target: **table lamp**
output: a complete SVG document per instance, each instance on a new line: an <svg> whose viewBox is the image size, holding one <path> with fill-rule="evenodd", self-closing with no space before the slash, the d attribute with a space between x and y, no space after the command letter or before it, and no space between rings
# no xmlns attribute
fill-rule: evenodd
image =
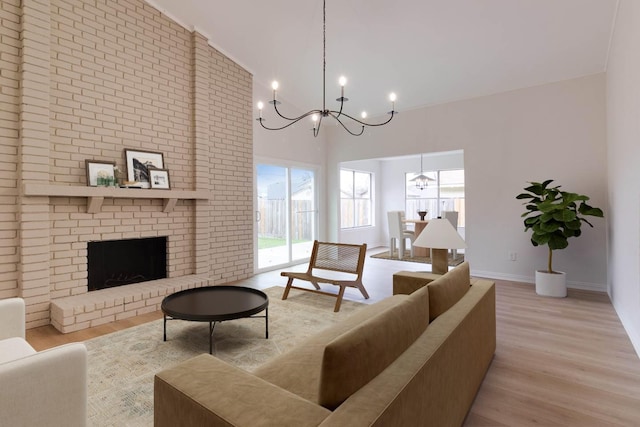
<svg viewBox="0 0 640 427"><path fill-rule="evenodd" d="M431 220L412 244L418 247L431 248L432 256L432 272L436 274L445 274L448 270L448 249L459 249L466 248L466 244L456 230L447 219L438 218Z"/></svg>

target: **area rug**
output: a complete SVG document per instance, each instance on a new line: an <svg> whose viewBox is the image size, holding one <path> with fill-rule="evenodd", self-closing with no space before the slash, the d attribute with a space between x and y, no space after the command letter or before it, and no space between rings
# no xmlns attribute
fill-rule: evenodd
<svg viewBox="0 0 640 427"><path fill-rule="evenodd" d="M170 320L167 327L167 341L163 342L163 320L158 320L86 341L88 352L88 417L90 426L153 426L153 379L155 373L202 353L208 353L208 323ZM264 291L269 297L269 339L265 339L265 324L263 318L233 320L216 325L214 333L214 355L235 366L251 371L271 358L288 350L305 338L341 320L365 305L343 299L340 312L334 313L335 298L293 290L286 301L281 300L283 287L272 287Z"/></svg>
<svg viewBox="0 0 640 427"><path fill-rule="evenodd" d="M413 262L418 263L424 263L431 264L431 257L410 257L410 251L407 251L401 261ZM394 255L390 257L389 250L384 250L386 251L376 254L372 255L369 257L379 259L394 260L399 261L397 251L394 251ZM464 261L464 254L457 253L459 254L454 258L449 254L448 265L451 266L456 266L460 264Z"/></svg>

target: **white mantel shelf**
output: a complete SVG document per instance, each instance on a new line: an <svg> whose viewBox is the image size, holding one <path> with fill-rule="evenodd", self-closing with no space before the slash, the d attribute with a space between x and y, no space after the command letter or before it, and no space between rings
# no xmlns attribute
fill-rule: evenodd
<svg viewBox="0 0 640 427"><path fill-rule="evenodd" d="M210 192L203 190L172 190L150 189L139 189L107 187L73 186L38 184L24 184L23 193L26 196L72 197L87 198L87 213L96 213L100 211L105 198L151 199L161 199L164 201L163 212L171 212L175 206L178 200L208 200L210 197Z"/></svg>

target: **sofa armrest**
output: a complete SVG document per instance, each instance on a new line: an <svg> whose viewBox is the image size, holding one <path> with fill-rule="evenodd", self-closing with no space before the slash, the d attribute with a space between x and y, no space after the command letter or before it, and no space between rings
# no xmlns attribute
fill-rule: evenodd
<svg viewBox="0 0 640 427"><path fill-rule="evenodd" d="M25 338L25 306L24 301L20 298L7 298L9 299L0 300L0 340L14 337Z"/></svg>
<svg viewBox="0 0 640 427"><path fill-rule="evenodd" d="M393 274L393 295L402 294L410 294L443 276L429 272L403 271Z"/></svg>
<svg viewBox="0 0 640 427"><path fill-rule="evenodd" d="M0 417L3 425L58 426L85 426L87 421L87 349L81 342L57 347L30 355L23 358L0 364Z"/></svg>
<svg viewBox="0 0 640 427"><path fill-rule="evenodd" d="M326 409L207 354L203 354L178 365L156 374L154 381L154 427L169 427L202 425L213 426L241 426L253 427L268 426L291 427L318 426L331 412Z"/></svg>

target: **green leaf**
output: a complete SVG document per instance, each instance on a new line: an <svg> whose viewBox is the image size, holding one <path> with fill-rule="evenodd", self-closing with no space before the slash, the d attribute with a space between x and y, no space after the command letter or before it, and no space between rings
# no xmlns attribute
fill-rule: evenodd
<svg viewBox="0 0 640 427"><path fill-rule="evenodd" d="M577 217L576 213L570 210L566 209L562 210L561 210L554 212L553 216L554 220L561 222L565 222L563 223L574 221Z"/></svg>
<svg viewBox="0 0 640 427"><path fill-rule="evenodd" d="M546 201L544 202L539 204L538 207L541 212L546 213L552 213L557 210L559 209L558 205L554 204L553 201Z"/></svg>
<svg viewBox="0 0 640 427"><path fill-rule="evenodd" d="M559 223L558 223L554 221L552 222L544 223L541 223L540 230L543 232L552 233L559 229L560 227Z"/></svg>
<svg viewBox="0 0 640 427"><path fill-rule="evenodd" d="M564 249L568 246L568 242L566 237L561 234L551 234L548 243L549 248L552 250Z"/></svg>
<svg viewBox="0 0 640 427"><path fill-rule="evenodd" d="M546 245L550 240L552 235L551 234L543 233L534 233L531 238L532 240L540 245Z"/></svg>
<svg viewBox="0 0 640 427"><path fill-rule="evenodd" d="M576 201L580 200L584 201L585 200L589 200L588 196L579 195L575 193L566 192L562 192L563 200L564 200L566 204L570 204Z"/></svg>
<svg viewBox="0 0 640 427"><path fill-rule="evenodd" d="M534 194L538 196L541 196L543 193L543 189L538 186L534 185L535 186L526 187L524 190Z"/></svg>
<svg viewBox="0 0 640 427"><path fill-rule="evenodd" d="M545 213L541 215L540 220L542 222L548 222L553 219L553 214L551 213Z"/></svg>
<svg viewBox="0 0 640 427"><path fill-rule="evenodd" d="M565 223L565 227L568 229L575 230L579 230L581 227L581 221L578 219L574 220L576 221L572 221Z"/></svg>
<svg viewBox="0 0 640 427"><path fill-rule="evenodd" d="M585 203L582 203L578 209L579 214L594 216L599 217L603 217L604 215L602 210L598 208L595 208L590 206Z"/></svg>
<svg viewBox="0 0 640 427"><path fill-rule="evenodd" d="M526 218L524 221L525 226L529 226L530 227L534 225L539 222L540 215L538 215L538 216Z"/></svg>

